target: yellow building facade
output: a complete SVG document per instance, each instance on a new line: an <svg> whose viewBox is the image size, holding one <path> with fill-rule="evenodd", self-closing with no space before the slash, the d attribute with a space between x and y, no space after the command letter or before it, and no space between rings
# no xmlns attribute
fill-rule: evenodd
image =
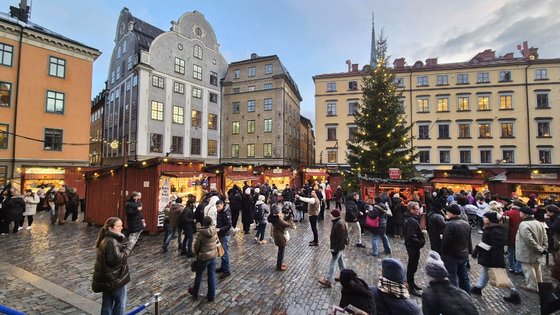
<svg viewBox="0 0 560 315"><path fill-rule="evenodd" d="M406 119L412 126L413 145L417 147L418 157L416 161L417 169L449 169L453 165L468 165L470 169L497 167L555 168L560 164L560 148L556 137L560 132L554 123L560 119L558 104L560 97L560 59L539 59L536 48L529 48L522 48L522 57L514 57L512 53L497 57L493 50L485 50L466 62L439 64L436 57L407 66L404 58L395 60L393 70L396 76L396 82L402 93L402 100L406 113ZM354 103L361 100L360 82L367 68L358 71L356 65L344 73L319 75L314 77L316 92L316 163L346 165L346 142L355 130L352 112Z"/></svg>

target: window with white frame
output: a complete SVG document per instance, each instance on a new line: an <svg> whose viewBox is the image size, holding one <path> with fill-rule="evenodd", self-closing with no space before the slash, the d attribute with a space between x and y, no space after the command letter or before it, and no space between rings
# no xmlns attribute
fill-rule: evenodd
<svg viewBox="0 0 560 315"><path fill-rule="evenodd" d="M233 121L232 124L232 134L239 134L240 132L240 122L238 121Z"/></svg>
<svg viewBox="0 0 560 315"><path fill-rule="evenodd" d="M265 83L264 86L264 90L271 90L273 86L272 87L272 83Z"/></svg>
<svg viewBox="0 0 560 315"><path fill-rule="evenodd" d="M273 102L272 103L272 98L265 98L264 101L264 111L268 111L272 110Z"/></svg>
<svg viewBox="0 0 560 315"><path fill-rule="evenodd" d="M551 164L552 162L551 153L551 149L539 149L539 163L542 164Z"/></svg>
<svg viewBox="0 0 560 315"><path fill-rule="evenodd" d="M248 77L252 77L256 76L256 67L249 67L248 70Z"/></svg>
<svg viewBox="0 0 560 315"><path fill-rule="evenodd" d="M500 124L501 134L501 138L512 138L514 137L513 128L513 122L501 122Z"/></svg>
<svg viewBox="0 0 560 315"><path fill-rule="evenodd" d="M234 158L238 158L239 156L239 144L232 144L231 147L231 157Z"/></svg>
<svg viewBox="0 0 560 315"><path fill-rule="evenodd" d="M439 163L444 164L450 164L451 162L451 155L449 150L440 150L439 153Z"/></svg>
<svg viewBox="0 0 560 315"><path fill-rule="evenodd" d="M2 43L0 43L0 65L11 66L12 66L13 52L13 46Z"/></svg>
<svg viewBox="0 0 560 315"><path fill-rule="evenodd" d="M201 89L194 87L192 89L192 97L200 99L202 98L202 89Z"/></svg>
<svg viewBox="0 0 560 315"><path fill-rule="evenodd" d="M418 76L417 79L417 86L428 86L428 76Z"/></svg>
<svg viewBox="0 0 560 315"><path fill-rule="evenodd" d="M232 102L232 113L235 114L239 114L240 110L240 102Z"/></svg>
<svg viewBox="0 0 560 315"><path fill-rule="evenodd" d="M327 140L332 141L338 140L337 139L337 127L335 126L327 126Z"/></svg>
<svg viewBox="0 0 560 315"><path fill-rule="evenodd" d="M218 150L217 140L208 139L208 155L211 156L217 156Z"/></svg>
<svg viewBox="0 0 560 315"><path fill-rule="evenodd" d="M151 134L150 135L150 152L156 153L160 153L163 152L163 135L161 134L157 134L153 133Z"/></svg>
<svg viewBox="0 0 560 315"><path fill-rule="evenodd" d="M348 140L352 142L354 142L358 140L359 138L359 129L358 127L354 125L350 125L349 127L348 125Z"/></svg>
<svg viewBox="0 0 560 315"><path fill-rule="evenodd" d="M549 93L547 92L538 92L536 93L537 107L539 109L548 109L550 108L549 103Z"/></svg>
<svg viewBox="0 0 560 315"><path fill-rule="evenodd" d="M348 115L355 115L358 113L359 109L359 104L357 100L349 100L348 103Z"/></svg>
<svg viewBox="0 0 560 315"><path fill-rule="evenodd" d="M250 158L254 158L255 156L255 144L247 144L247 157Z"/></svg>
<svg viewBox="0 0 560 315"><path fill-rule="evenodd" d="M269 133L272 132L272 119L264 119L264 131L265 133Z"/></svg>
<svg viewBox="0 0 560 315"><path fill-rule="evenodd" d="M271 64L265 64L264 71L265 75L272 74L273 70L273 65Z"/></svg>
<svg viewBox="0 0 560 315"><path fill-rule="evenodd" d="M336 92L337 88L336 87L336 82L328 82L327 85L327 92Z"/></svg>
<svg viewBox="0 0 560 315"><path fill-rule="evenodd" d="M152 77L152 86L159 88L164 88L164 79L165 78L154 75Z"/></svg>
<svg viewBox="0 0 560 315"><path fill-rule="evenodd" d="M184 88L185 88L184 84L183 84L179 82L174 82L174 91L175 93L184 94Z"/></svg>
<svg viewBox="0 0 560 315"><path fill-rule="evenodd" d="M151 119L154 120L163 121L164 107L164 103L156 101L152 101L151 104Z"/></svg>
<svg viewBox="0 0 560 315"><path fill-rule="evenodd" d="M506 149L502 150L502 163L506 163L508 164L515 163L515 151L512 149Z"/></svg>
<svg viewBox="0 0 560 315"><path fill-rule="evenodd" d="M358 82L356 81L349 81L348 84L348 90L353 91L357 91L358 89Z"/></svg>
<svg viewBox="0 0 560 315"><path fill-rule="evenodd" d="M198 65L194 64L193 65L193 78L197 79L202 81L202 67Z"/></svg>
<svg viewBox="0 0 560 315"><path fill-rule="evenodd" d="M477 75L477 83L489 83L490 81L489 76L489 72L478 72Z"/></svg>
<svg viewBox="0 0 560 315"><path fill-rule="evenodd" d="M429 111L429 102L428 98L418 98L417 101L417 112L420 113L428 113Z"/></svg>
<svg viewBox="0 0 560 315"><path fill-rule="evenodd" d="M491 138L491 124L488 122L480 122L478 128L479 126L479 138Z"/></svg>
<svg viewBox="0 0 560 315"><path fill-rule="evenodd" d="M337 163L338 161L338 149L334 148L329 148L331 149L327 149L327 162L330 163Z"/></svg>
<svg viewBox="0 0 560 315"><path fill-rule="evenodd" d="M500 97L500 109L502 110L506 110L513 109L512 102L512 95L507 95L501 94Z"/></svg>
<svg viewBox="0 0 560 315"><path fill-rule="evenodd" d="M178 124L184 124L184 109L183 107L174 105L173 108L173 112L172 119L173 123Z"/></svg>
<svg viewBox="0 0 560 315"><path fill-rule="evenodd" d="M450 135L449 124L445 123L441 123L443 124L438 124L438 139L449 139L450 137Z"/></svg>
<svg viewBox="0 0 560 315"><path fill-rule="evenodd" d="M441 75L437 75L437 85L448 85L449 83L448 79L448 75L447 74L443 74Z"/></svg>
<svg viewBox="0 0 560 315"><path fill-rule="evenodd" d="M46 100L46 112L53 113L62 114L64 113L65 105L65 94L63 93L58 92L54 91L47 91Z"/></svg>
<svg viewBox="0 0 560 315"><path fill-rule="evenodd" d="M218 85L218 74L215 72L210 72L210 84L216 86Z"/></svg>
<svg viewBox="0 0 560 315"><path fill-rule="evenodd" d="M469 75L466 73L459 73L461 74L457 74L457 84L468 84L469 82Z"/></svg>
<svg viewBox="0 0 560 315"><path fill-rule="evenodd" d="M401 88L404 87L404 78L402 78L396 77L395 80L395 84L396 86Z"/></svg>
<svg viewBox="0 0 560 315"><path fill-rule="evenodd" d="M183 137L177 136L172 136L171 153L176 154L183 154Z"/></svg>
<svg viewBox="0 0 560 315"><path fill-rule="evenodd" d="M481 96L478 96L478 109L479 111L483 111L490 110L490 100L489 96L485 95Z"/></svg>
<svg viewBox="0 0 560 315"><path fill-rule="evenodd" d="M546 80L548 79L547 70L546 68L537 68L539 69L535 69L535 80Z"/></svg>
<svg viewBox="0 0 560 315"><path fill-rule="evenodd" d="M429 136L430 125L428 124L418 124L418 138L421 139L427 139L431 138Z"/></svg>
<svg viewBox="0 0 560 315"><path fill-rule="evenodd" d="M471 151L469 150L461 150L459 151L460 159L460 163L463 164L468 164L472 163L471 156Z"/></svg>
<svg viewBox="0 0 560 315"><path fill-rule="evenodd" d="M420 150L419 149L418 154L419 163L421 163L425 164L430 163L430 151L428 150Z"/></svg>
<svg viewBox="0 0 560 315"><path fill-rule="evenodd" d="M63 78L65 77L66 60L61 58L53 57L51 57L53 56L49 57L49 75L52 76Z"/></svg>
<svg viewBox="0 0 560 315"><path fill-rule="evenodd" d="M449 99L446 97L438 97L437 100L437 111L440 112L448 112L449 110Z"/></svg>
<svg viewBox="0 0 560 315"><path fill-rule="evenodd" d="M327 107L327 116L336 116L336 102L330 101L326 103Z"/></svg>
<svg viewBox="0 0 560 315"><path fill-rule="evenodd" d="M181 74L185 74L185 60L181 59L182 58L175 57L175 61L174 70L175 72Z"/></svg>
<svg viewBox="0 0 560 315"><path fill-rule="evenodd" d="M546 138L551 137L551 132L550 121L537 121L537 137L542 138Z"/></svg>
<svg viewBox="0 0 560 315"><path fill-rule="evenodd" d="M203 58L203 51L200 45L194 45L193 50L193 56L198 59L202 60Z"/></svg>
<svg viewBox="0 0 560 315"><path fill-rule="evenodd" d="M239 79L240 77L240 69L235 69L233 73L234 73L234 79Z"/></svg>
<svg viewBox="0 0 560 315"><path fill-rule="evenodd" d="M502 82L511 82L512 80L512 76L511 71L500 71L499 76L499 81Z"/></svg>
<svg viewBox="0 0 560 315"><path fill-rule="evenodd" d="M218 121L218 117L216 114L210 113L208 115L208 128L211 130L217 130Z"/></svg>
<svg viewBox="0 0 560 315"><path fill-rule="evenodd" d="M217 103L218 101L218 95L215 93L210 92L209 95L209 101L212 103Z"/></svg>
<svg viewBox="0 0 560 315"><path fill-rule="evenodd" d="M480 152L480 163L483 164L491 164L493 163L492 158L492 150L488 149L482 149L478 152Z"/></svg>
<svg viewBox="0 0 560 315"><path fill-rule="evenodd" d="M471 138L470 128L470 124L468 123L460 123L458 124L459 130L459 134L458 138L465 139Z"/></svg>
<svg viewBox="0 0 560 315"><path fill-rule="evenodd" d="M458 100L458 105L457 110L460 111L470 111L469 98L468 96L460 96L456 99Z"/></svg>
<svg viewBox="0 0 560 315"><path fill-rule="evenodd" d="M247 111L250 112L255 112L256 110L256 101L254 100L249 100L247 103Z"/></svg>
<svg viewBox="0 0 560 315"><path fill-rule="evenodd" d="M255 132L256 123L255 120L248 120L247 123L247 133L250 134L254 134Z"/></svg>
<svg viewBox="0 0 560 315"><path fill-rule="evenodd" d="M63 139L63 130L61 129L56 129L46 128L44 131L44 135L43 148L44 150L53 151L62 151Z"/></svg>
<svg viewBox="0 0 560 315"><path fill-rule="evenodd" d="M263 157L268 157L268 158L272 157L272 143L264 143L263 146Z"/></svg>

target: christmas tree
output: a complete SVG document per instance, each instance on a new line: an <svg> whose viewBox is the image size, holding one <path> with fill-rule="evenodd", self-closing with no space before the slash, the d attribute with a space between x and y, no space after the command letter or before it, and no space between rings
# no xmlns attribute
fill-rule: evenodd
<svg viewBox="0 0 560 315"><path fill-rule="evenodd" d="M388 61L387 52L387 40L382 36L376 42L377 61L363 77L362 86L363 94L359 109L354 116L358 131L347 143L348 150L347 155L347 161L351 168L351 172L346 177L348 184L357 188L358 176L388 178L388 168L399 168L405 176L415 171L413 164L415 158L414 148L410 146L411 140L411 128L405 119L405 111L401 98L401 94L395 81L395 75L387 65Z"/></svg>

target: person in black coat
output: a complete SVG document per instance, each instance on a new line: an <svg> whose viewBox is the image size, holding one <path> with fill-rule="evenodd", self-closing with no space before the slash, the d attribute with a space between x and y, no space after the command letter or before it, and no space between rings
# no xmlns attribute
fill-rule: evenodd
<svg viewBox="0 0 560 315"><path fill-rule="evenodd" d="M442 238L442 248L441 246L442 259L449 274L449 279L453 285L458 286L469 294L471 288L467 266L469 262L468 258L470 253L472 253L471 228L468 222L461 218L461 209L458 204L452 203L447 209L447 217L448 221L445 226Z"/></svg>
<svg viewBox="0 0 560 315"><path fill-rule="evenodd" d="M504 256L504 248L507 238L505 228L499 221L497 212L489 211L483 215L483 222L484 226L481 243L476 247L473 253L473 257L477 257L479 265L483 266L480 277L476 285L471 289L470 293L476 295L482 295L482 290L487 284L489 280L489 268L497 268L504 269L504 273L507 274L505 271L506 266ZM510 279L510 296L505 296L503 300L516 304L520 304L521 300L519 295L512 281Z"/></svg>
<svg viewBox="0 0 560 315"><path fill-rule="evenodd" d="M236 232L238 231L237 226L236 228L237 224L239 217L239 216L242 210L242 197L243 193L240 188L236 185L232 185L234 186L228 191L228 194L229 206L231 210L232 222L233 231Z"/></svg>
<svg viewBox="0 0 560 315"><path fill-rule="evenodd" d="M96 243L97 253L93 276L92 287L93 292L103 292L101 314L124 314L126 307L127 289L127 285L130 281L129 270L127 260L130 255L135 244L135 240L131 240L127 241L125 236L121 233L123 226L122 222L119 218L111 217L105 223L98 235Z"/></svg>
<svg viewBox="0 0 560 315"><path fill-rule="evenodd" d="M441 254L441 249L442 237L445 226L445 215L442 209L435 210L435 209L428 213L427 218L427 228L430 241L430 245L432 250L438 252L436 253Z"/></svg>
<svg viewBox="0 0 560 315"><path fill-rule="evenodd" d="M145 226L145 221L141 212L142 208L142 204L139 200L141 195L137 192L132 192L125 206L126 216L127 214L127 219L128 231L129 235L133 235L134 238L138 238Z"/></svg>
<svg viewBox="0 0 560 315"><path fill-rule="evenodd" d="M403 230L406 250L408 255L407 274L407 280L410 292L412 294L416 296L421 296L420 290L423 290L415 284L414 276L417 270L420 256L420 250L425 244L424 230L423 232L420 227L419 208L419 203L411 201L407 204L408 212L404 219Z"/></svg>
<svg viewBox="0 0 560 315"><path fill-rule="evenodd" d="M249 234L250 232L250 226L253 221L253 216L254 208L255 204L251 195L251 188L247 188L244 192L242 199L242 219L244 234Z"/></svg>
<svg viewBox="0 0 560 315"><path fill-rule="evenodd" d="M23 213L25 212L26 206L25 202L18 190L12 187L10 187L3 202L0 210L3 214L3 219L1 231L0 233L8 233L9 229L9 225L12 221L14 224L12 231L13 233L17 233L20 229L20 223L23 219Z"/></svg>
<svg viewBox="0 0 560 315"><path fill-rule="evenodd" d="M430 251L425 266L426 274L430 279L428 288L427 286L422 295L422 310L424 315L454 315L458 314L465 315L478 315L478 312L470 296L464 291L452 285L448 278L448 273L438 253L434 251Z"/></svg>
<svg viewBox="0 0 560 315"><path fill-rule="evenodd" d="M342 286L341 297L339 304L340 307L344 308L351 305L369 314L377 314L376 309L375 299L366 282L360 278L358 278L356 273L350 269L343 269L340 273L340 282Z"/></svg>
<svg viewBox="0 0 560 315"><path fill-rule="evenodd" d="M181 255L185 255L190 258L195 256L192 250L192 245L194 237L194 233L196 230L196 222L194 216L194 212L196 200L195 196L189 193L187 202L180 216L179 221L180 227L183 232L185 236L181 245Z"/></svg>
<svg viewBox="0 0 560 315"><path fill-rule="evenodd" d="M353 195L352 197L348 196L345 202L345 220L347 227L349 236L354 235L352 238L356 240L355 246L363 248L366 247L362 244L361 229L359 222L359 219L361 215L358 208L358 204ZM356 192L356 194L359 199L359 196Z"/></svg>
<svg viewBox="0 0 560 315"><path fill-rule="evenodd" d="M392 231L395 238L400 238L403 234L403 227L405 214L407 211L406 207L404 206L400 197L398 193L394 193L392 197L392 205L393 203L392 211L393 215L390 219L390 224L391 226L390 230Z"/></svg>

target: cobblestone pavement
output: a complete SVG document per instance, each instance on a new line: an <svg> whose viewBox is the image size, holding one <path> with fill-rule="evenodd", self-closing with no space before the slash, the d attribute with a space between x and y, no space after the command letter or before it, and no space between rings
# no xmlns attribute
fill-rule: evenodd
<svg viewBox="0 0 560 315"><path fill-rule="evenodd" d="M316 281L324 276L330 258L328 235L331 225L327 217L327 221L319 223L320 233L319 247L310 247L306 244L311 238L311 231L307 222L297 224L298 229L291 231L291 239L286 249L285 263L289 266L287 272L275 272L276 250L274 243L258 244L254 241L254 231L249 235L238 233L230 239L230 251L232 275L224 280L218 280L216 300L210 304L203 298L194 301L186 291L194 283L194 275L190 270L190 259L180 256L173 241L167 254L161 251L162 236L144 235L129 260L132 281L129 285L127 310L130 311L148 301L156 291L162 293L161 311L166 314L325 314L330 306L338 304L340 297L340 283L331 289L322 288ZM0 284L0 304L31 314L85 314L98 312L102 294L93 293L90 288L95 256L94 242L99 228L78 221L59 226L51 226L48 222L48 214L43 212L37 215L31 231L23 230L18 233L0 236ZM508 291L488 286L482 296L473 298L481 314L539 314L538 294L520 291L523 302L520 306L510 305L501 299ZM347 266L353 269L371 286L381 274L380 262L386 255L372 258L370 236L366 233L364 243L368 248L349 247L345 252ZM17 277L1 265L18 267L54 285L55 289L46 289L23 277ZM394 257L402 260L405 265L407 258L402 239L390 238ZM418 285L427 286L428 280L423 269L429 244L422 251L419 270L416 276ZM477 280L481 267L471 259L470 279L473 285ZM67 290L92 303L79 305L62 293ZM516 285L523 283L523 276L511 276ZM205 275L200 293L206 294ZM473 231L474 243L481 237ZM545 267L545 278L549 277L549 270ZM149 307L147 314L153 313L153 307ZM421 299L415 298L420 305Z"/></svg>

